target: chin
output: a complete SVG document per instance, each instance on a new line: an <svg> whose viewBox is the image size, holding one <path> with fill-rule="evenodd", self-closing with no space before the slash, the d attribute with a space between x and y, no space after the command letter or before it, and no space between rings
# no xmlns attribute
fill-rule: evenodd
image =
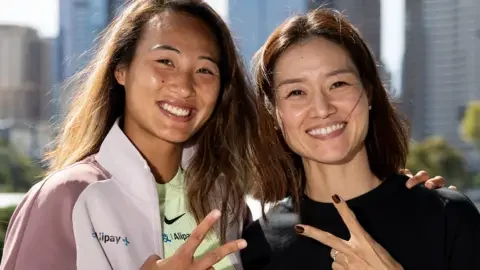
<svg viewBox="0 0 480 270"><path fill-rule="evenodd" d="M324 164L328 164L335 165L344 164L350 161L355 155L355 151L351 151L348 147L317 147L311 149L315 151L307 151L309 152L301 151L299 155L316 162Z"/></svg>
<svg viewBox="0 0 480 270"><path fill-rule="evenodd" d="M347 158L347 155L329 155L325 156L318 156L310 158L312 159L312 160L322 164L335 165L339 165L347 163L347 162L352 159Z"/></svg>
<svg viewBox="0 0 480 270"><path fill-rule="evenodd" d="M344 151L328 151L322 150L324 151L318 151L318 153L315 153L314 160L320 163L335 165L340 165L345 164L351 161L358 155L360 151L356 149L344 149ZM320 153L324 153L323 155Z"/></svg>
<svg viewBox="0 0 480 270"><path fill-rule="evenodd" d="M162 138L163 140L173 144L181 144L185 143L188 139L180 138Z"/></svg>
<svg viewBox="0 0 480 270"><path fill-rule="evenodd" d="M180 144L184 143L190 139L193 135L192 133L188 133L176 131L170 131L166 132L164 131L160 131L162 132L157 132L155 133L155 137L156 137L164 141L165 141L176 144Z"/></svg>

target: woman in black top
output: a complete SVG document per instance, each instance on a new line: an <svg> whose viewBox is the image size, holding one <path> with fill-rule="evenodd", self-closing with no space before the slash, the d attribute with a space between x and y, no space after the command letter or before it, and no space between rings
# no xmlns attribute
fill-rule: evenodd
<svg viewBox="0 0 480 270"><path fill-rule="evenodd" d="M267 219L261 219L245 228L243 236L249 244L242 254L244 269L480 269L480 214L466 196L456 191L445 189L429 190L420 185L408 190L405 185L407 178L396 173L405 165L408 149L408 134L404 124L397 115L379 76L373 56L355 28L338 12L320 8L303 16L295 16L277 28L257 55L258 59L256 76L260 100L266 100L277 123L279 132L299 169L289 183L277 183L269 189L260 190L261 200L277 201L284 197L284 190L290 190L290 196L271 210Z"/></svg>

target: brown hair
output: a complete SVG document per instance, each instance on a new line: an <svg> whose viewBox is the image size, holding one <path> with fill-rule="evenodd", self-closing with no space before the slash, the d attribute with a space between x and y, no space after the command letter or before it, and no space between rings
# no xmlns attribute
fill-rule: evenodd
<svg viewBox="0 0 480 270"><path fill-rule="evenodd" d="M228 28L218 14L205 2L198 0L136 0L131 2L119 16L109 26L101 37L99 46L93 59L87 67L74 78L77 95L73 100L56 142L56 148L46 157L51 163L50 172L64 168L97 152L102 142L117 118L124 113L125 99L124 88L115 80L114 73L116 66L130 64L145 24L156 16L167 10L189 14L205 22L215 37L221 52L220 62L221 89L215 112L195 136L195 151L186 170L186 196L190 210L198 222L202 219L214 208L221 206L222 214L220 225L221 240L225 240L226 230L230 222L238 222L245 214L244 196L253 178L266 185L274 180L286 181L286 175L283 168L271 156L277 156L282 159L283 150L269 142L277 140L273 125L264 118L270 117L265 108L255 102L255 95L245 74L243 66Z"/></svg>
<svg viewBox="0 0 480 270"><path fill-rule="evenodd" d="M275 106L275 95L273 87L273 72L277 59L292 45L313 37L319 37L324 38L341 46L346 50L356 67L372 108L369 117L370 123L365 143L372 172L381 180L395 173L405 165L408 148L408 132L405 125L397 115L386 90L380 79L375 60L366 43L352 24L341 14L337 11L325 8L320 8L303 15L297 15L287 20L274 31L260 50L256 54L254 72L257 85L259 89L258 97L261 102L265 101L272 111ZM293 199L298 203L298 198L304 190L305 181L302 162L299 156L289 149L285 142L283 142L286 151L293 157L298 176L297 179L282 182L278 181L275 185L285 185L292 193ZM268 200L277 200L283 198L285 194L280 194L272 192L263 195ZM283 137L279 131L279 136Z"/></svg>

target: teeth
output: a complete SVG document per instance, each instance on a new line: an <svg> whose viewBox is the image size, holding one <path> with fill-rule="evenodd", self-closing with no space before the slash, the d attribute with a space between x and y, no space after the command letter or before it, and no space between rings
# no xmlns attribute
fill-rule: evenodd
<svg viewBox="0 0 480 270"><path fill-rule="evenodd" d="M170 105L170 104L163 103L161 106L162 108L171 113L177 116L188 116L191 112L191 110L190 109L186 109Z"/></svg>
<svg viewBox="0 0 480 270"><path fill-rule="evenodd" d="M309 134L314 135L327 135L337 130L344 128L345 124L343 123L339 124L337 124L330 126L322 128L315 129L308 131Z"/></svg>

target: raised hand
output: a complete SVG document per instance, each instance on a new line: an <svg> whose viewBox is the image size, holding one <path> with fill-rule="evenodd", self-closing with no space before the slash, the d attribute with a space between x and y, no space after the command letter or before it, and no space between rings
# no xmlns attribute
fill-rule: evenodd
<svg viewBox="0 0 480 270"><path fill-rule="evenodd" d="M213 265L232 253L234 253L246 247L247 245L246 241L242 239L232 241L221 246L199 258L193 258L196 250L208 232L219 218L221 214L219 210L213 210L195 229L185 243L169 258L163 259L156 255L153 255L148 258L143 265L140 270L202 270L213 269Z"/></svg>
<svg viewBox="0 0 480 270"><path fill-rule="evenodd" d="M366 269L371 270L400 270L404 268L379 244L366 232L356 219L355 215L344 201L338 195L333 195L334 204L348 229L351 237L348 241L329 233L310 226L300 224L296 226L297 233L314 239L332 248L331 256L333 257L332 269L353 270L362 270Z"/></svg>
<svg viewBox="0 0 480 270"><path fill-rule="evenodd" d="M427 171L420 171L415 175L414 175L407 169L402 169L399 173L407 176L411 178L406 182L407 188L411 188L419 184L424 183L425 183L425 187L429 188L430 189L435 189L444 187L446 184L446 180L441 176L436 176L432 178L431 179ZM447 188L454 190L457 190L456 187L451 185Z"/></svg>

